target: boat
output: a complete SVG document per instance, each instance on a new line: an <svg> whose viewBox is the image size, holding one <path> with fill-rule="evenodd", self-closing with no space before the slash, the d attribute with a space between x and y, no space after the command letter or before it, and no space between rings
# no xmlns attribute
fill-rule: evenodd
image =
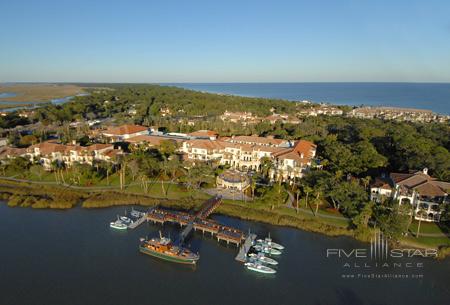
<svg viewBox="0 0 450 305"><path fill-rule="evenodd" d="M136 218L140 218L144 216L145 214L146 213L142 212L135 210L134 211L133 207L130 213L131 216Z"/></svg>
<svg viewBox="0 0 450 305"><path fill-rule="evenodd" d="M282 252L276 249L272 248L268 246L266 246L259 244L257 244L252 247L254 247L256 251L261 252L272 255L280 255Z"/></svg>
<svg viewBox="0 0 450 305"><path fill-rule="evenodd" d="M250 253L249 256L250 257L261 262L262 263L273 265L277 265L278 263L277 261L271 258L265 256L264 253L257 253L259 254L254 253Z"/></svg>
<svg viewBox="0 0 450 305"><path fill-rule="evenodd" d="M268 274L273 274L277 271L269 267L265 266L260 263L256 262L246 262L245 265L247 268L247 269L258 272Z"/></svg>
<svg viewBox="0 0 450 305"><path fill-rule="evenodd" d="M266 244L270 246L275 249L279 250L283 250L284 248L285 247L277 243L273 242L270 236L270 232L269 235L269 236L264 239L265 240L259 239L258 238L257 243L264 244Z"/></svg>
<svg viewBox="0 0 450 305"><path fill-rule="evenodd" d="M173 262L177 263L186 264L195 264L199 259L199 255L186 248L179 246L173 244L170 238L163 237L160 232L160 238L142 239L139 248L140 252L154 257Z"/></svg>
<svg viewBox="0 0 450 305"><path fill-rule="evenodd" d="M125 230L127 229L127 225L125 225L122 221L118 219L119 220L113 221L115 222L110 222L110 227L118 230Z"/></svg>
<svg viewBox="0 0 450 305"><path fill-rule="evenodd" d="M133 221L129 218L125 216L120 216L120 219L123 223L128 224L132 223Z"/></svg>

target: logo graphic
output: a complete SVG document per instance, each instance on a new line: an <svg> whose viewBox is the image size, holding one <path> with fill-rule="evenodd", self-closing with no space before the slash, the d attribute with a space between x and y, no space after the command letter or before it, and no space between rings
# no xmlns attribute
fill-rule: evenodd
<svg viewBox="0 0 450 305"><path fill-rule="evenodd" d="M389 247L388 240L384 238L383 234L379 231L375 232L374 236L371 240L370 247L370 257L371 259L380 260L386 260L388 257L390 252L389 251Z"/></svg>

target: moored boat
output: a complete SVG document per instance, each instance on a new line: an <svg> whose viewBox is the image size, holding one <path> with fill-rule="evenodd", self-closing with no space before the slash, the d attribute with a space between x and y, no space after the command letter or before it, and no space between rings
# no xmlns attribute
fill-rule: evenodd
<svg viewBox="0 0 450 305"><path fill-rule="evenodd" d="M144 216L145 216L146 213L136 210L134 210L133 207L130 213L131 216L136 218L140 218Z"/></svg>
<svg viewBox="0 0 450 305"><path fill-rule="evenodd" d="M250 253L249 256L250 257L261 262L262 263L273 265L278 265L278 262L275 260L271 258L267 257L262 253L261 252L257 254L255 253Z"/></svg>
<svg viewBox="0 0 450 305"><path fill-rule="evenodd" d="M258 238L257 243L264 244L266 244L271 247L278 250L283 250L284 248L284 246L273 241L270 236L270 232L269 235L269 236L264 239L259 239Z"/></svg>
<svg viewBox="0 0 450 305"><path fill-rule="evenodd" d="M129 224L133 222L131 219L125 216L120 216L120 220L125 224Z"/></svg>
<svg viewBox="0 0 450 305"><path fill-rule="evenodd" d="M244 264L247 268L247 269L258 272L268 274L273 274L277 271L269 267L265 266L260 263L256 262L248 262Z"/></svg>
<svg viewBox="0 0 450 305"><path fill-rule="evenodd" d="M195 264L199 259L199 255L186 248L179 246L174 245L170 239L170 238L163 237L160 232L160 238L142 239L139 248L140 252L154 257L173 262L177 263L186 264Z"/></svg>
<svg viewBox="0 0 450 305"><path fill-rule="evenodd" d="M271 247L259 244L257 244L253 246L256 251L261 252L272 255L280 255L282 252L276 249L272 248Z"/></svg>
<svg viewBox="0 0 450 305"><path fill-rule="evenodd" d="M118 219L119 220L113 221L115 222L110 222L110 227L118 230L125 230L127 229L127 225L125 225L122 221Z"/></svg>

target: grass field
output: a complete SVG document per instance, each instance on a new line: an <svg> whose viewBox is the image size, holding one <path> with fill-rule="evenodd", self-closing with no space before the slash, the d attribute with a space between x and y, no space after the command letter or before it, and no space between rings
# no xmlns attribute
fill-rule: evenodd
<svg viewBox="0 0 450 305"><path fill-rule="evenodd" d="M47 102L52 99L63 98L69 96L73 96L84 92L82 87L71 85L41 84L14 84L12 85L0 85L0 93L14 93L18 95L11 97L0 98L0 108L6 108L22 106L31 104L29 102L37 103L42 102ZM8 101L15 102L8 104Z"/></svg>

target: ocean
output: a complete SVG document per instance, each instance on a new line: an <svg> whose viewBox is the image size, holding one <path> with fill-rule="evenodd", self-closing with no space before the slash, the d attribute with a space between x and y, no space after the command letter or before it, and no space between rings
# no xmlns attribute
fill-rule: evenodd
<svg viewBox="0 0 450 305"><path fill-rule="evenodd" d="M408 108L428 109L434 112L450 115L450 83L171 83L163 85L171 85L193 90L214 93L229 94L242 96L255 97L276 98L296 101L307 100L314 102L323 102L340 105L361 106L359 105L382 106L388 106Z"/></svg>

